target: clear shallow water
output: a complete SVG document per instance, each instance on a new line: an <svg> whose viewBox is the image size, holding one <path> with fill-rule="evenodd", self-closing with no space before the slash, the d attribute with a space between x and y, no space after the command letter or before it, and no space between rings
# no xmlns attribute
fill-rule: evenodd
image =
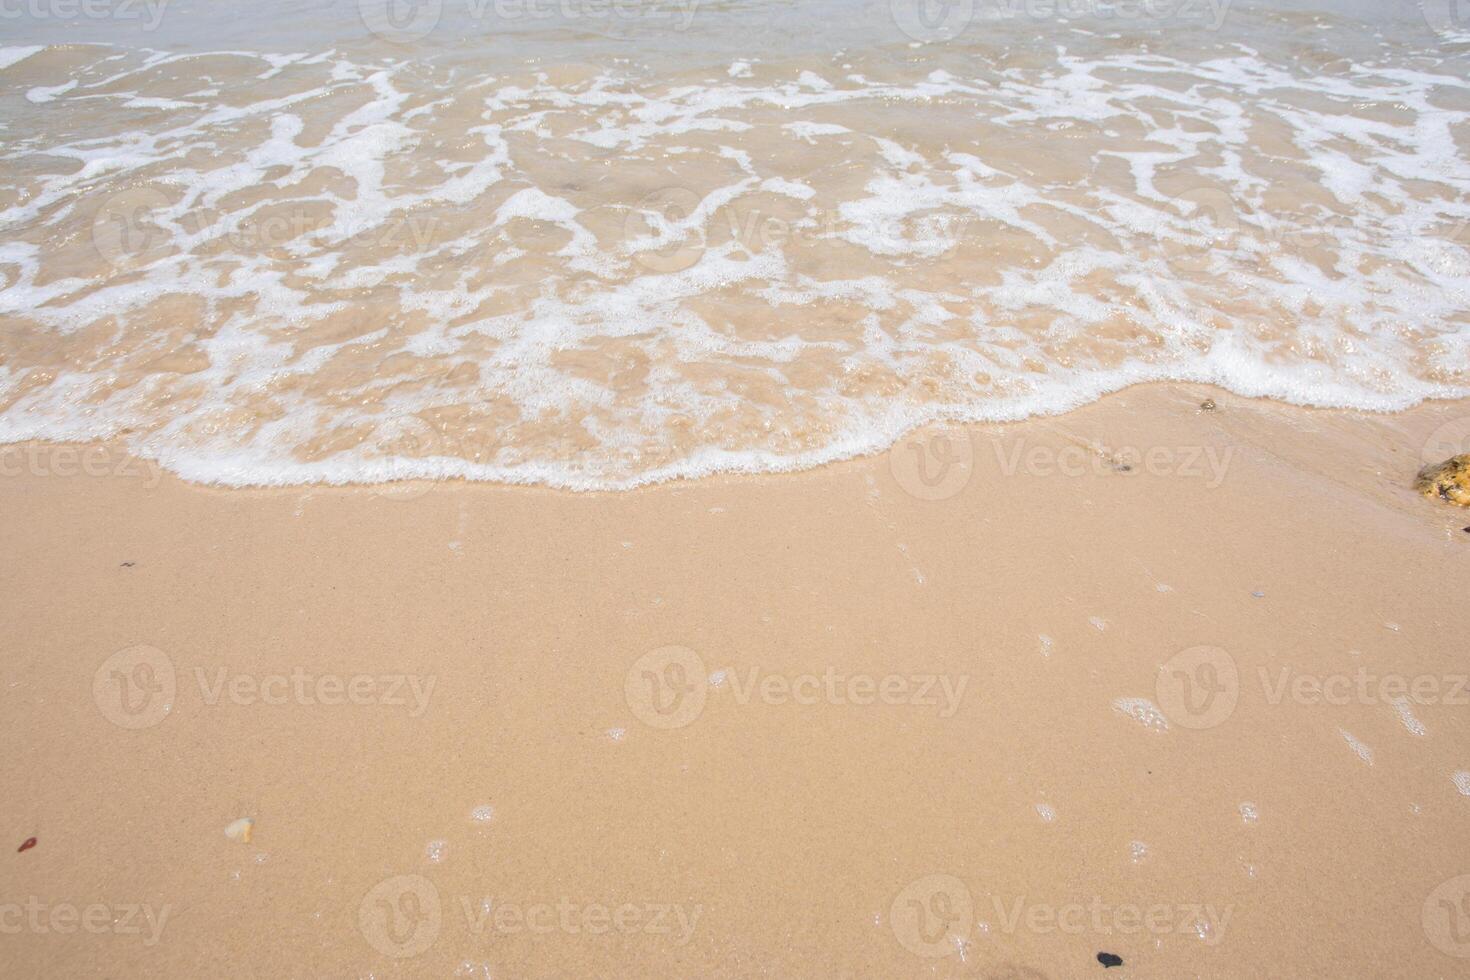
<svg viewBox="0 0 1470 980"><path fill-rule="evenodd" d="M0 440L116 438L190 479L230 484L341 482L445 475L582 488L617 487L720 470L787 470L882 448L911 426L932 419L1007 419L1065 410L1138 380L1198 380L1302 403L1387 409L1470 392L1470 40L1449 7L1338 5L1330 10L1184 2L1058 8L1050 3L810 4L442 3L396 9L341 3L138 5L102 16L11 21L0 81Z"/></svg>

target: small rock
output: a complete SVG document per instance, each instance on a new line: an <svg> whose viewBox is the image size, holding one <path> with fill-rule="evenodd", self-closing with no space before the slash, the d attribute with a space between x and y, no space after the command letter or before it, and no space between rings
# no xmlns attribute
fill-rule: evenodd
<svg viewBox="0 0 1470 980"><path fill-rule="evenodd" d="M1414 488L1424 496L1433 497L1461 506L1470 506L1470 453L1465 453L1424 469L1419 473Z"/></svg>
<svg viewBox="0 0 1470 980"><path fill-rule="evenodd" d="M1123 961L1120 956L1107 952L1099 952L1096 957L1099 963L1106 968L1123 965Z"/></svg>
<svg viewBox="0 0 1470 980"><path fill-rule="evenodd" d="M225 836L234 841L249 844L252 836L254 820L244 816L232 822L224 829Z"/></svg>
<svg viewBox="0 0 1470 980"><path fill-rule="evenodd" d="M1202 411L1215 411L1217 406L1213 399L1206 398L1199 406Z"/></svg>

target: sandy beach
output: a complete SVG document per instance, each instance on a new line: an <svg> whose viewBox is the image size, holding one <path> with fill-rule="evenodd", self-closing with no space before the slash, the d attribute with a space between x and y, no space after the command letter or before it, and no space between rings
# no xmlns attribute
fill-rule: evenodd
<svg viewBox="0 0 1470 980"><path fill-rule="evenodd" d="M1465 659L1470 512L1412 493L1421 458L1470 433L1470 402L1435 402L1395 415L1292 408L1194 384L1135 387L1065 416L913 433L890 452L794 474L716 477L612 494L448 482L231 491L189 484L109 446L6 446L1 533L6 614L0 947L8 976L935 976L997 977L1460 976L1470 955L1470 704Z"/></svg>
<svg viewBox="0 0 1470 980"><path fill-rule="evenodd" d="M614 980L1470 977L1470 8L1458 0L16 0L0 4L0 865L0 978Z"/></svg>

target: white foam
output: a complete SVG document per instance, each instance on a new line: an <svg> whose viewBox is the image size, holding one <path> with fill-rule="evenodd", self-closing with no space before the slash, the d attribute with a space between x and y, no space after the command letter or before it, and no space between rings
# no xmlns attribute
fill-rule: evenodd
<svg viewBox="0 0 1470 980"><path fill-rule="evenodd" d="M74 166L46 169L0 217L0 311L69 337L111 316L126 324L167 293L198 297L223 323L193 340L209 367L183 379L162 374L114 391L106 360L63 372L51 385L23 392L16 369L0 365L0 440L116 438L187 479L235 486L456 478L612 490L707 473L788 471L885 449L910 429L940 421L1002 421L1067 411L1136 382L1196 381L1301 404L1387 410L1468 392L1470 253L1428 232L1470 220L1470 176L1455 134L1470 124L1464 79L1409 67L1363 67L1338 75L1272 65L1245 49L1203 61L1121 52L1087 60L1064 51L1042 67L938 71L887 82L769 65L758 82L742 60L712 83L667 85L608 71L576 83L486 77L423 93L405 64L359 64L337 54L232 55L279 89L218 105L215 79L189 96L149 94L150 73L175 64L194 70L225 55L155 55L83 69L25 94L79 126L103 99L121 115L114 127L76 137L64 126L0 150L8 166L39 152ZM153 215L179 251L97 283L42 275L44 234L75 235L77 202L140 184L166 161L225 145L239 128L262 132L174 184ZM648 213L648 233L610 241L587 205L589 189L541 183L524 150L560 139L652 165L675 153L716 174L687 216ZM1137 131L1145 147L1097 138L1095 165L1127 176L1062 183L1030 173L985 141L941 150L902 139L865 110L896 105L917 119L932 106L962 106L992 131L1044 148L1049 134ZM333 218L280 246L286 258L228 244L266 205L231 206L267 182L285 195L322 173L340 173L352 190L319 192ZM300 393L348 346L374 343L383 355L472 364L479 380L461 392L373 377L318 397ZM494 437L489 452L463 452L462 434L423 423L445 403L496 406L507 419L576 418L577 452ZM862 309L843 339L733 333L697 314L698 300L733 293L765 304L772 321L802 322L822 302ZM806 253L750 240L706 246L734 207L777 194L814 235ZM1256 127L1279 129L1284 153L1310 172L1317 210L1282 216L1267 205ZM372 290L395 297L390 307L416 328L385 321L350 340L295 350L293 337ZM632 394L558 365L560 356L610 346L647 366ZM994 241L1020 242L1022 255L977 279L933 272L960 252ZM768 437L739 443L717 433L669 447L670 420L738 418ZM1224 194L1238 212L1222 231L1195 201L1168 196L1179 171ZM792 257L819 254L831 243L880 259L877 271L809 273ZM534 263L545 270L539 293L503 312L504 286L492 272ZM296 451L326 430L371 429L361 445L320 458ZM665 248L689 245L700 254L685 270L629 276ZM821 166L772 170L772 162L811 159L861 174L836 198ZM546 255L516 239L526 221L555 226L565 242ZM808 390L789 382L807 363L840 364L828 385ZM248 426L226 421L265 390L279 412ZM407 426L437 451L405 456L386 448ZM371 253L353 242L399 228L405 247ZM743 396L743 373L776 380L780 398ZM1319 234L1329 262L1281 242L1305 230ZM1199 275L1177 275L1168 250L1200 256ZM881 395L849 383L867 371L895 379ZM1396 116L1334 111L1349 104L1392 107ZM918 398L942 361L941 398ZM39 49L0 48L0 69ZM224 212L229 216L200 230L190 218ZM1136 340L1102 341L1122 323ZM457 237L436 233L441 208Z"/></svg>
<svg viewBox="0 0 1470 980"><path fill-rule="evenodd" d="M9 47L0 47L0 71L8 68L43 50L44 46L13 46Z"/></svg>
<svg viewBox="0 0 1470 980"><path fill-rule="evenodd" d="M1340 728L1338 732L1352 750L1362 761L1371 766L1374 758L1372 749L1345 730Z"/></svg>
<svg viewBox="0 0 1470 980"><path fill-rule="evenodd" d="M1145 698L1118 698L1113 703L1113 709L1133 719L1148 729L1157 732L1167 732L1169 727L1166 716L1154 702Z"/></svg>
<svg viewBox="0 0 1470 980"><path fill-rule="evenodd" d="M1403 727L1412 735L1422 737L1426 735L1426 729L1422 722L1414 715L1407 698L1400 697L1392 699L1391 703Z"/></svg>
<svg viewBox="0 0 1470 980"><path fill-rule="evenodd" d="M73 80L56 86L39 86L29 89L26 93L27 100L33 103L42 104L54 101L58 97L76 89L78 82Z"/></svg>

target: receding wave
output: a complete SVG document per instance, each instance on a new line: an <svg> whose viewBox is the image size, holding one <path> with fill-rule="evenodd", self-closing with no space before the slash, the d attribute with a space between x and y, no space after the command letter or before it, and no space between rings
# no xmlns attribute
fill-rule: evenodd
<svg viewBox="0 0 1470 980"><path fill-rule="evenodd" d="M1023 52L977 44L941 61L879 50L820 58L740 59L717 71L559 65L497 73L404 59L228 52L180 55L82 45L0 49L0 171L0 441L114 439L191 480L232 486L444 477L614 489L717 471L783 471L877 450L928 419L1001 420L1066 410L1138 381L1187 379L1304 404L1391 410L1470 389L1470 81L1388 50L1373 64L1309 57L1283 63L1236 42L1165 54L1105 39Z"/></svg>

